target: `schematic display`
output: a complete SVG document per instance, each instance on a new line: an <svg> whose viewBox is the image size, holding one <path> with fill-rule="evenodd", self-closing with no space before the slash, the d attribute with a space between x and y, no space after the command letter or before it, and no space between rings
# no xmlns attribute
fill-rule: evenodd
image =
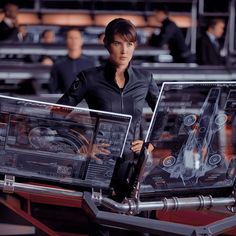
<svg viewBox="0 0 236 236"><path fill-rule="evenodd" d="M122 155L131 119L129 116L113 113L109 113L75 107L61 106L56 104L42 103L30 100L18 99L4 96L0 96L0 173L5 174L10 174L32 180L45 180L51 182L58 182L66 184L92 187L109 188L110 183L114 168L117 159Z"/></svg>
<svg viewBox="0 0 236 236"><path fill-rule="evenodd" d="M220 82L179 83L164 83L160 95L147 137L147 141L150 141L155 147L152 156L152 161L146 168L146 172L143 179L142 188L143 192L179 191L179 192L202 189L215 189L229 187L234 185L236 173L236 83L230 82Z"/></svg>

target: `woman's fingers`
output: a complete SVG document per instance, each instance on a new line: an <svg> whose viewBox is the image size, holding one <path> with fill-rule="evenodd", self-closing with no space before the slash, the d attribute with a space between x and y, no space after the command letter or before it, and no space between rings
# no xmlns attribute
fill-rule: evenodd
<svg viewBox="0 0 236 236"><path fill-rule="evenodd" d="M141 151L143 144L143 140L136 140L132 142L132 145L131 150L136 153L139 153Z"/></svg>
<svg viewBox="0 0 236 236"><path fill-rule="evenodd" d="M99 161L97 160L102 160L98 157L96 156L98 155L109 155L111 153L109 149L106 148L110 146L110 144L104 143L99 143L97 144L93 144L91 153L91 157L96 160Z"/></svg>
<svg viewBox="0 0 236 236"><path fill-rule="evenodd" d="M97 145L98 153L99 154L109 155L111 152L106 148L110 146L111 145L106 143L102 143L100 144L94 144Z"/></svg>

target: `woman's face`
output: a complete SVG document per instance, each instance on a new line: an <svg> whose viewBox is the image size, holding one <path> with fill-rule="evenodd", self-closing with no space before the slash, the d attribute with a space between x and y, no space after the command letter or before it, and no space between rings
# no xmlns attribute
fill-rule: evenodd
<svg viewBox="0 0 236 236"><path fill-rule="evenodd" d="M108 50L110 54L110 59L113 64L118 67L123 66L128 66L129 63L132 58L136 45L136 43L126 41L120 34L116 34L115 36L114 34L114 39L112 43L108 46Z"/></svg>

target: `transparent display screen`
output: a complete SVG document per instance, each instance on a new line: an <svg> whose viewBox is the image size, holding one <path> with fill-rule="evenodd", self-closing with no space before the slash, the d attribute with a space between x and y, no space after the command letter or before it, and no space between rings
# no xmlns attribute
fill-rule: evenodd
<svg viewBox="0 0 236 236"><path fill-rule="evenodd" d="M0 96L0 172L3 174L9 174L31 179L37 179L81 186L108 188L110 183L117 158L121 157L122 155L131 120L131 116L113 113L104 112L74 107L62 106L54 104L44 103L30 100L16 99L4 96Z"/></svg>
<svg viewBox="0 0 236 236"><path fill-rule="evenodd" d="M141 188L143 192L152 192L156 193L169 191L171 193L176 190L180 192L204 189L212 189L230 187L234 185L236 173L236 83L226 82L222 83L206 82L189 83L164 83L162 87L158 102L149 129L146 140L151 142L155 147L151 157L151 161L146 165L146 169Z"/></svg>

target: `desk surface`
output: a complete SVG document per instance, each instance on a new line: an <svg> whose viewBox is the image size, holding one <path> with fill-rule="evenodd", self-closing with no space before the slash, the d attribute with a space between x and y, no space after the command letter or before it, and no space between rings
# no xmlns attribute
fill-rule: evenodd
<svg viewBox="0 0 236 236"><path fill-rule="evenodd" d="M43 44L13 44L4 43L0 44L0 54L3 55L12 54L17 55L21 54L22 55L49 55L62 56L67 54L67 50L65 45L61 44L55 44L51 45ZM137 56L148 56L167 55L169 54L169 50L141 45L140 44L135 51L134 55ZM107 56L108 54L107 50L105 49L103 45L91 44L84 44L83 48L83 52L85 55L94 56Z"/></svg>
<svg viewBox="0 0 236 236"><path fill-rule="evenodd" d="M153 74L153 78L160 84L165 81L201 81L218 80L216 81L236 80L236 68L234 67L231 68L222 66L198 66L195 64L183 64L161 63L145 63L141 65L135 65L135 67L144 69L149 71ZM28 79L35 78L40 83L47 83L50 76L50 71L51 67L38 64L14 63L9 62L8 64L0 64L0 80L5 80L5 83L17 83L24 79Z"/></svg>

